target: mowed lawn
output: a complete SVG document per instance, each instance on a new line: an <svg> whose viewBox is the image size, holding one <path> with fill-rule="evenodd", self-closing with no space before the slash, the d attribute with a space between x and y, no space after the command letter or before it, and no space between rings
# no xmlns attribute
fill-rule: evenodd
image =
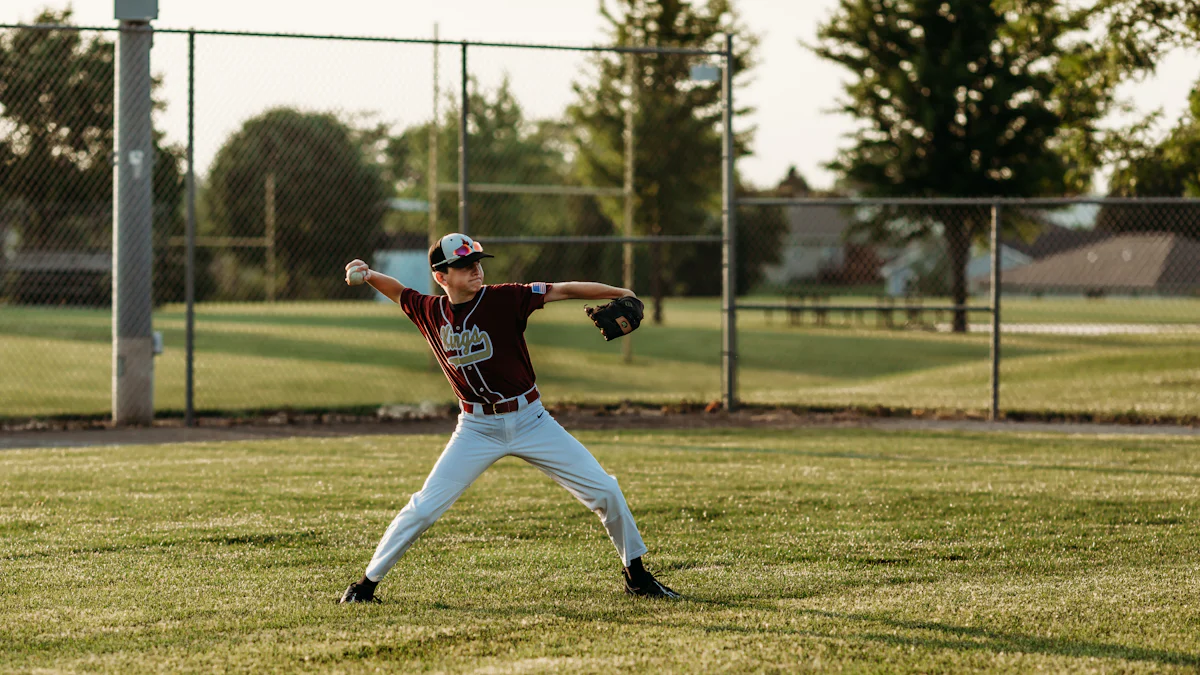
<svg viewBox="0 0 1200 675"><path fill-rule="evenodd" d="M202 305L197 311L196 405L202 412L293 408L324 409L453 400L449 387L432 364L426 345L397 307L377 302ZM739 397L748 402L774 404L885 406L984 410L989 404L989 335L955 335L918 330L881 330L868 326L792 327L778 313L770 320L760 311L745 311L739 321ZM623 362L620 342L605 343L582 312L583 302L559 302L533 315L526 334L542 388L551 401L609 403L627 399L642 402L706 402L720 398L720 303L710 299L669 299L663 326L646 323L634 336L634 363ZM1134 412L1150 415L1193 415L1200 411L1200 332L1167 332L1161 335L1003 335L1001 406L1008 410ZM111 312L0 306L0 418L106 413L111 407ZM1194 325L1200 314L1200 300L1016 300L1005 304L1005 319L1015 323L1077 322ZM165 335L166 352L156 360L156 408L177 414L185 405L184 313L181 307L171 305L156 314L153 325Z"/></svg>
<svg viewBox="0 0 1200 675"><path fill-rule="evenodd" d="M8 451L0 454L0 671L111 672L593 672L965 672L1195 672L1200 666L1200 450L1194 438L876 432L863 429L586 432L578 435L619 479L651 550L647 563L687 598L676 604L633 599L621 593L618 560L597 519L538 471L512 458L499 461L409 552L380 586L381 606L338 606L333 600L361 573L383 529L425 477L445 438L429 436L345 438Z"/></svg>

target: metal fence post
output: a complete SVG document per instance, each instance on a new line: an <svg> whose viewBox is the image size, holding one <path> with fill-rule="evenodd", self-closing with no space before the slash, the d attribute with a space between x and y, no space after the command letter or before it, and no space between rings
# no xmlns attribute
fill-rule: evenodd
<svg viewBox="0 0 1200 675"><path fill-rule="evenodd" d="M461 45L461 91L459 133L459 187L460 233L469 234L468 206L469 202L468 191L468 117L469 109L468 64L468 43L464 41Z"/></svg>
<svg viewBox="0 0 1200 675"><path fill-rule="evenodd" d="M735 161L733 123L733 34L727 33L725 37L723 80L722 145L722 220L723 252L722 257L724 277L722 287L722 396L725 409L732 412L736 407L737 381L736 313L736 240Z"/></svg>
<svg viewBox="0 0 1200 675"><path fill-rule="evenodd" d="M112 310L112 417L116 424L151 424L154 415L153 394L154 374L152 328L152 300L153 146L150 56L153 34L148 21L122 19L117 47L117 71L115 80L116 122L114 145L117 151L114 166Z"/></svg>
<svg viewBox="0 0 1200 675"><path fill-rule="evenodd" d="M433 86L432 119L428 138L429 148L428 195L429 203L428 244L431 248L438 240L439 195L438 190L439 169L438 165L439 143L439 100L440 96L439 75L439 46L437 42L439 35L439 26L435 22L433 30ZM440 290L432 276L429 280L429 294L435 294ZM430 364L434 369L438 368L436 357L430 353Z"/></svg>
<svg viewBox="0 0 1200 675"><path fill-rule="evenodd" d="M195 150L194 129L194 74L195 30L188 32L188 86L186 198L187 202L185 284L186 313L185 380L185 426L190 427L195 426L194 413L194 312L195 290L195 265L196 199L194 157Z"/></svg>
<svg viewBox="0 0 1200 675"><path fill-rule="evenodd" d="M999 402L1000 373L999 369L1000 355L1001 315L1000 313L1001 289L1001 207L999 203L993 203L991 207L991 299L992 321L991 352L991 392L989 420L994 422L999 420L1000 413Z"/></svg>
<svg viewBox="0 0 1200 675"><path fill-rule="evenodd" d="M635 170L634 106L636 105L636 80L634 74L636 66L636 58L634 53L625 53L627 104L624 117L625 135L624 153L623 220L623 235L628 238L633 236L633 226L635 206L634 176ZM634 252L632 243L626 242L623 247L623 283L627 289L632 289L634 282ZM631 363L633 359L633 335L627 335L623 345L623 357L625 363Z"/></svg>

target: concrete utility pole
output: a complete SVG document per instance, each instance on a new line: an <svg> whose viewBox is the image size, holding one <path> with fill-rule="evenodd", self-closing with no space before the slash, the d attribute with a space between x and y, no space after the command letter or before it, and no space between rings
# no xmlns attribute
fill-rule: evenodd
<svg viewBox="0 0 1200 675"><path fill-rule="evenodd" d="M736 192L734 114L734 55L732 34L725 34L724 68L722 74L723 100L722 127L722 189L723 247L722 262L724 279L722 297L722 396L726 411L735 411L737 404L737 369L736 286L737 250Z"/></svg>
<svg viewBox="0 0 1200 675"><path fill-rule="evenodd" d="M112 391L113 419L116 424L151 424L154 414L153 396L152 275L153 156L150 52L153 36L149 21L157 19L157 0L115 0L115 18L120 20L114 99L116 103L113 222L113 259L112 294L113 368Z"/></svg>

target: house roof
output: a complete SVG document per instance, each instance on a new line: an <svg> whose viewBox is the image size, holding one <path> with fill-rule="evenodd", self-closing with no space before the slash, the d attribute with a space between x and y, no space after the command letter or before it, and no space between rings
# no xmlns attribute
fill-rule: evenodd
<svg viewBox="0 0 1200 675"><path fill-rule="evenodd" d="M787 216L790 234L798 241L811 240L829 241L834 240L841 240L845 231L850 226L850 221L845 214L843 208L834 206L788 206L787 211Z"/></svg>
<svg viewBox="0 0 1200 675"><path fill-rule="evenodd" d="M1200 242L1171 233L1141 233L1115 236L1038 260L1030 264L1003 272L1004 286L1032 288L1056 288L1065 290L1118 289L1188 290L1200 287Z"/></svg>
<svg viewBox="0 0 1200 675"><path fill-rule="evenodd" d="M1009 236L1004 237L1004 244L1035 259L1039 259L1100 241L1111 236L1113 233L1092 229L1069 228L1052 222L1047 221L1039 235L1031 242L1026 242L1019 237Z"/></svg>

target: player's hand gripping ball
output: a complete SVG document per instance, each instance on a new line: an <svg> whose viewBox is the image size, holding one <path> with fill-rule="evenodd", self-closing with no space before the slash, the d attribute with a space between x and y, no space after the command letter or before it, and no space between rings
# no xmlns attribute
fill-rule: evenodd
<svg viewBox="0 0 1200 675"><path fill-rule="evenodd" d="M364 284L369 278L370 270L366 263L360 260L355 260L346 265L346 283L351 286Z"/></svg>
<svg viewBox="0 0 1200 675"><path fill-rule="evenodd" d="M595 308L585 307L585 312L601 332L607 342L627 334L638 328L643 318L644 305L638 298L631 296L625 296Z"/></svg>

